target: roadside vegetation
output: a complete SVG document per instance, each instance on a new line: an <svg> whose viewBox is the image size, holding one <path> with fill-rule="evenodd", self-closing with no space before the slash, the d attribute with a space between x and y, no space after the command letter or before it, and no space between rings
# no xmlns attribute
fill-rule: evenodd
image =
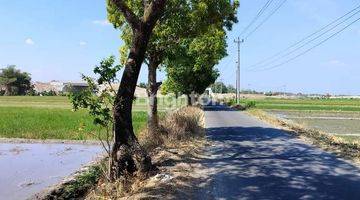
<svg viewBox="0 0 360 200"><path fill-rule="evenodd" d="M256 108L260 109L287 110L317 110L322 111L320 110L335 111L360 111L360 99L329 99L323 98L325 99L305 98L293 99L271 98L266 98L262 99L249 99L241 100L240 104L247 104L253 101L256 106ZM232 105L234 102L232 100Z"/></svg>
<svg viewBox="0 0 360 200"><path fill-rule="evenodd" d="M166 184L175 185L180 181L184 184L184 178L188 178L189 169L183 167L188 164L186 159L196 159L192 153L201 151L206 143L204 140L205 133L204 124L204 113L200 108L194 107L183 107L183 108L173 111L167 113L164 117L159 120L159 128L156 135L150 133L145 127L138 136L140 142L152 158L157 170L153 171L150 175L160 174L160 177L166 175L173 179ZM146 179L147 177L126 175L121 177L115 181L109 181L104 172L101 174L100 178L96 185L87 195L85 199L119 199L123 197L138 199L152 199L152 193L157 193L157 191L163 189L164 180L160 179ZM167 165L173 158L167 157L171 155L181 157L176 160L177 164L171 165ZM169 190L157 195L164 197L173 195L174 190ZM134 195L140 192L140 196ZM176 172L171 171L175 169L172 168L176 168ZM146 188L150 185L152 187Z"/></svg>

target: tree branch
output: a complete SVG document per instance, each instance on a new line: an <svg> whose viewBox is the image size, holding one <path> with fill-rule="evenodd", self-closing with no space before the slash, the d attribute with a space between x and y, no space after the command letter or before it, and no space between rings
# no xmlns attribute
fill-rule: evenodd
<svg viewBox="0 0 360 200"><path fill-rule="evenodd" d="M160 18L163 13L167 0L153 0L145 9L144 11L143 22L151 27L155 26L155 24L159 18Z"/></svg>
<svg viewBox="0 0 360 200"><path fill-rule="evenodd" d="M135 14L126 4L124 1L125 0L111 0L114 5L122 12L126 20L130 25L132 29L138 29L140 26L140 20Z"/></svg>

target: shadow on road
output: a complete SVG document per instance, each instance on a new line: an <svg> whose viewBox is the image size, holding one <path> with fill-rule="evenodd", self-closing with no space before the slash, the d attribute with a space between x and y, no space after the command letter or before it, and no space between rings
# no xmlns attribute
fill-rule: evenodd
<svg viewBox="0 0 360 200"><path fill-rule="evenodd" d="M278 129L258 127L219 127L207 129L208 137L216 144L211 147L209 153L212 157L204 160L203 164L214 171L210 179L214 181L210 182L209 188L214 188L213 192L216 197L228 199L360 199L360 170L356 167L348 163L337 158L333 155L325 152L301 142L295 138Z"/></svg>
<svg viewBox="0 0 360 200"><path fill-rule="evenodd" d="M211 103L211 106L210 104L208 105L203 106L203 110L206 111L238 111L234 109L220 104L218 103Z"/></svg>

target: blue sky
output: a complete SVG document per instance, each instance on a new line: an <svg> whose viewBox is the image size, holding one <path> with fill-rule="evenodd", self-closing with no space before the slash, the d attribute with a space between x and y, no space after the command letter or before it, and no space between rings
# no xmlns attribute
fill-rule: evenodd
<svg viewBox="0 0 360 200"><path fill-rule="evenodd" d="M101 0L88 1L84 0L37 0L35 4L33 0L0 0L0 12L2 16L0 20L0 67L15 63L20 69L30 72L34 81L65 80L79 80L79 73L91 74L92 68L103 58L113 54L118 56L118 49L121 43L119 30L115 30L106 21L105 1ZM318 29L357 6L360 2L355 0L288 0L278 12L273 16L257 31L242 44L241 53L241 87L265 91L273 90L282 91L312 93L360 94L360 50L360 22L350 27L342 33L305 55L291 62L276 69L265 71L247 71L248 66L272 55ZM233 41L256 14L261 7L265 4L266 0L242 0L239 12L239 22L228 35L228 57L224 58L217 66L221 73L220 79L227 84L235 84L236 47ZM146 81L146 68L143 68L140 77L140 81ZM163 80L164 74L160 73L159 78Z"/></svg>

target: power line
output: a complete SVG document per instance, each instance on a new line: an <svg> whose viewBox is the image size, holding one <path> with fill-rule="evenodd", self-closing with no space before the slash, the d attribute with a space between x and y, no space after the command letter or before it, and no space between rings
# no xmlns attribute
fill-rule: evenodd
<svg viewBox="0 0 360 200"><path fill-rule="evenodd" d="M244 34L259 18L265 11L270 5L273 1L274 0L268 0L263 7L262 7L254 18L244 29L239 35L240 36Z"/></svg>
<svg viewBox="0 0 360 200"><path fill-rule="evenodd" d="M360 18L358 18L340 30L331 35L317 44L303 52L294 57L291 58L281 63L267 68L263 68L263 69L257 71L264 71L273 69L277 68L294 60L309 52L315 48L321 45L335 36L342 32L349 27L360 20Z"/></svg>
<svg viewBox="0 0 360 200"><path fill-rule="evenodd" d="M252 68L267 62L268 61L272 60L277 57L291 49L299 44L300 44L313 36L319 33L327 28L345 17L355 11L360 8L360 5L357 6L357 7L348 12L342 16L336 19L325 26L321 28L313 33L303 38L297 42L296 42L283 50L282 50L267 58L248 67L246 68L248 69Z"/></svg>
<svg viewBox="0 0 360 200"><path fill-rule="evenodd" d="M255 32L268 20L282 7L287 0L283 0L268 16L252 31L248 34L246 34L248 35L244 38L247 39Z"/></svg>
<svg viewBox="0 0 360 200"><path fill-rule="evenodd" d="M270 62L265 63L262 65L260 65L260 67L268 65L288 56L294 53L307 45L320 38L324 35L335 29L337 27L341 25L345 22L347 21L359 13L360 13L360 10L350 16L344 20L338 23L329 29L312 39L308 41L300 46L299 46L291 51L285 54L280 57L274 58L270 60Z"/></svg>

